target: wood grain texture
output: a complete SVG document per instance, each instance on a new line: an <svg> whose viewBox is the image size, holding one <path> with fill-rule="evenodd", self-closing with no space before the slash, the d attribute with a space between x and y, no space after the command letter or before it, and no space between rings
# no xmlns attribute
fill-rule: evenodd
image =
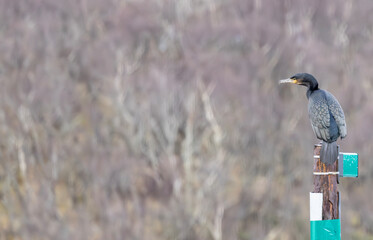
<svg viewBox="0 0 373 240"><path fill-rule="evenodd" d="M332 174L327 175L315 175L313 180L314 186L313 192L318 193L323 193L323 197L322 218L324 220L339 219L339 193L337 189L338 179L338 175ZM313 172L338 172L338 160L331 165L327 165L320 161L320 158L314 157L314 163ZM314 156L321 156L320 155L321 145L317 144L314 147Z"/></svg>

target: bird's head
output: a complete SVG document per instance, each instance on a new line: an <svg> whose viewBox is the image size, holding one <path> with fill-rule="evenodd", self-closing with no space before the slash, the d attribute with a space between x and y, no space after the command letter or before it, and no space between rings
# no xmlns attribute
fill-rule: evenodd
<svg viewBox="0 0 373 240"><path fill-rule="evenodd" d="M318 83L316 79L310 74L306 73L299 73L287 79L280 80L279 83L292 83L305 86L309 88L312 91L318 89Z"/></svg>

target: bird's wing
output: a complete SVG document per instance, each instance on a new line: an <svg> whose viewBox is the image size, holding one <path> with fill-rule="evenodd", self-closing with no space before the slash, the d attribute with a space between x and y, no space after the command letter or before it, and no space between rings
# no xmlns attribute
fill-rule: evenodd
<svg viewBox="0 0 373 240"><path fill-rule="evenodd" d="M324 94L321 92L317 93L313 93L315 94L314 96L309 98L309 102L308 107L309 116L313 130L318 139L319 139L323 140L327 142L330 141L330 135L329 131L330 123L330 116L327 101Z"/></svg>
<svg viewBox="0 0 373 240"><path fill-rule="evenodd" d="M338 128L341 138L342 138L346 137L347 133L347 131L344 113L342 108L336 98L330 93L326 91L325 92L326 97L329 107L329 109L335 120L337 124Z"/></svg>

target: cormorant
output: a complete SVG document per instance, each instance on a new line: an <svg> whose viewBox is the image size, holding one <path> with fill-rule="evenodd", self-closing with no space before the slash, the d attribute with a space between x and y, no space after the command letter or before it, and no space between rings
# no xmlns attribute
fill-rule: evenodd
<svg viewBox="0 0 373 240"><path fill-rule="evenodd" d="M344 112L336 98L329 92L318 88L318 82L311 74L305 73L299 73L287 79L280 80L280 83L292 83L305 86L308 88L307 93L307 97L309 101L308 106L308 111L313 131L318 139L322 140L321 161L327 164L333 164L337 159L338 151L336 141L340 135L341 139L347 136L347 131Z"/></svg>

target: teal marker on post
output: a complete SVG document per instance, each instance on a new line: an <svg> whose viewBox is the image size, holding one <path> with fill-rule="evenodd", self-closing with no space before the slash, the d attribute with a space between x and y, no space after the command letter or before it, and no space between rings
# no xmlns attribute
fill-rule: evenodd
<svg viewBox="0 0 373 240"><path fill-rule="evenodd" d="M339 153L339 159L338 164L339 176L342 177L358 177L358 154L356 153Z"/></svg>
<svg viewBox="0 0 373 240"><path fill-rule="evenodd" d="M310 193L310 240L341 240L341 228L340 219L322 220L323 210L322 211L323 201L323 193Z"/></svg>
<svg viewBox="0 0 373 240"><path fill-rule="evenodd" d="M341 228L340 219L335 219L331 220L327 220L311 221L310 224L311 236L311 240L340 240L341 238Z"/></svg>

